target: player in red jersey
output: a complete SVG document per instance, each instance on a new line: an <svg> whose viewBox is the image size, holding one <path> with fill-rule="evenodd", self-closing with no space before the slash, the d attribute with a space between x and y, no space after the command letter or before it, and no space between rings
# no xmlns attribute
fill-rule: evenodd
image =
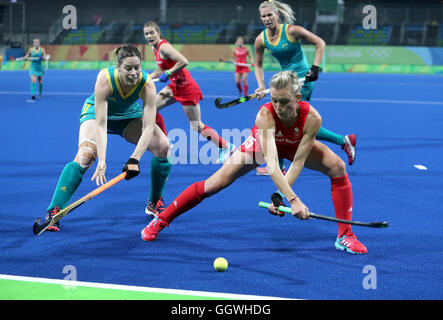
<svg viewBox="0 0 443 320"><path fill-rule="evenodd" d="M159 81L164 82L171 81L169 85L163 88L157 95L157 111L176 102L181 104L193 130L197 131L204 137L218 146L219 150L219 157L216 162L223 163L235 148L235 146L224 140L210 127L204 124L201 119L200 101L203 97L200 88L191 75L189 71L184 68L188 65L188 60L167 41L163 37L160 28L157 23L151 21L144 24L143 32L148 44L152 46L158 68L149 76L154 79L159 78Z"/></svg>
<svg viewBox="0 0 443 320"><path fill-rule="evenodd" d="M248 78L250 70L248 65L254 66L254 62L251 54L248 48L244 46L244 38L240 35L236 40L236 47L233 52L232 59L233 63L236 65L235 70L235 81L240 95L248 96ZM248 57L251 62L249 65L248 61ZM241 87L243 82L243 88Z"/></svg>
<svg viewBox="0 0 443 320"><path fill-rule="evenodd" d="M331 183L331 195L334 206L336 217L340 219L352 220L352 208L353 204L352 187L347 175L345 162L325 145L314 138L321 127L321 118L318 112L306 101L301 101L300 85L296 74L291 71L283 71L273 76L270 82L270 93L272 101L262 106L256 118L256 122L248 139L234 153L219 170L206 180L194 183L182 192L164 211L154 218L148 226L142 230L142 238L146 241L152 241L157 238L159 232L181 214L193 208L207 197L215 194L232 184L236 179L253 170L262 163L267 162L271 178L281 194L288 199L293 215L302 220L309 219L309 209L296 194L291 187L298 177L303 167L321 172L330 177ZM335 244L336 248L356 254L367 253L367 249L354 235L349 224L338 223L338 234ZM283 157L293 162L285 175L281 171L277 157ZM273 204L268 210L274 215L283 215Z"/></svg>

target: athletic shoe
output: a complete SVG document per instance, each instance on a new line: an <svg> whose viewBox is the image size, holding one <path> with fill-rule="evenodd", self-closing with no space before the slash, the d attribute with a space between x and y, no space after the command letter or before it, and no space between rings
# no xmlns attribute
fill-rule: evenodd
<svg viewBox="0 0 443 320"><path fill-rule="evenodd" d="M47 221L54 216L60 211L60 208L57 206L55 206L54 209L48 211L46 215L46 220L44 221ZM51 226L46 229L48 231L54 231L56 232L60 230L60 224L58 220L54 225Z"/></svg>
<svg viewBox="0 0 443 320"><path fill-rule="evenodd" d="M368 252L367 248L361 243L353 233L352 231L348 231L341 237L336 239L335 245L336 249L341 250L345 250L350 253L355 254L364 254Z"/></svg>
<svg viewBox="0 0 443 320"><path fill-rule="evenodd" d="M231 154L235 149L236 148L234 144L231 144L229 142L227 148L220 148L219 151L219 157L216 162L217 163L223 163L228 159Z"/></svg>
<svg viewBox="0 0 443 320"><path fill-rule="evenodd" d="M350 134L352 135L346 135L345 138L345 143L342 147L342 148L346 153L348 156L348 161L349 165L352 165L355 159L356 153L356 135L354 134Z"/></svg>
<svg viewBox="0 0 443 320"><path fill-rule="evenodd" d="M149 200L148 201L145 211L145 212L147 215L156 216L165 210L165 205L162 198L161 198L156 202L158 203L155 203Z"/></svg>
<svg viewBox="0 0 443 320"><path fill-rule="evenodd" d="M265 167L258 167L256 170L256 175L267 175L265 176L269 175L268 169L265 165ZM281 170L284 176L286 174L286 170L284 166L282 169L281 167Z"/></svg>
<svg viewBox="0 0 443 320"><path fill-rule="evenodd" d="M169 224L161 219L157 216L155 216L153 220L148 224L148 226L144 228L141 232L141 236L144 241L153 241L157 238L159 233L164 227L168 227L170 225Z"/></svg>

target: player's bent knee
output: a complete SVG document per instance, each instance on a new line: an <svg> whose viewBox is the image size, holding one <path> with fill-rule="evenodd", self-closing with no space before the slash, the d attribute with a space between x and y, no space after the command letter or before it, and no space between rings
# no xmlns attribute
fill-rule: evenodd
<svg viewBox="0 0 443 320"><path fill-rule="evenodd" d="M87 169L91 167L95 161L97 156L97 150L95 142L88 140L83 140L79 145L79 147L76 158L76 162L83 168Z"/></svg>
<svg viewBox="0 0 443 320"><path fill-rule="evenodd" d="M340 158L337 156L334 162L334 164L330 170L331 176L342 176L346 175L346 165L344 161Z"/></svg>
<svg viewBox="0 0 443 320"><path fill-rule="evenodd" d="M165 158L169 156L170 148L169 140L167 140L163 143L162 143L156 151L154 155L159 158Z"/></svg>
<svg viewBox="0 0 443 320"><path fill-rule="evenodd" d="M201 132L203 130L204 126L201 122L195 121L190 121L190 125L192 130L199 132Z"/></svg>

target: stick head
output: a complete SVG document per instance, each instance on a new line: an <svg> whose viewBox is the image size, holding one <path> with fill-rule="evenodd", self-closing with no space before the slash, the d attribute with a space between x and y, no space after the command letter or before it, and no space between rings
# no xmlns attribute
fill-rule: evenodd
<svg viewBox="0 0 443 320"><path fill-rule="evenodd" d="M372 226L376 228L387 228L389 225L389 223L385 221L386 222L372 222L371 225Z"/></svg>
<svg viewBox="0 0 443 320"><path fill-rule="evenodd" d="M218 109L221 105L221 98L219 97L218 96L215 100L215 104Z"/></svg>
<svg viewBox="0 0 443 320"><path fill-rule="evenodd" d="M34 223L33 228L33 232L36 236L37 235L40 233L40 226L41 218L37 218L35 222Z"/></svg>

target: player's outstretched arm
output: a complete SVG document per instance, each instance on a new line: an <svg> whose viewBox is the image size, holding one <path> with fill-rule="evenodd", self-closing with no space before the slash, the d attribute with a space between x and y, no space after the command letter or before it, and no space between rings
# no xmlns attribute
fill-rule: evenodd
<svg viewBox="0 0 443 320"><path fill-rule="evenodd" d="M95 179L97 185L100 185L106 182L105 171L106 173L106 160L107 138L107 114L108 106L107 99L111 92L111 88L110 87L104 71L100 71L95 85L94 94L95 100L94 105L95 109L96 133L97 157L97 167L91 179L92 182Z"/></svg>
<svg viewBox="0 0 443 320"><path fill-rule="evenodd" d="M256 79L258 84L258 88L254 91L259 94L257 98L261 98L265 96L266 95L262 92L266 89L266 86L264 76L263 64L264 46L262 40L262 35L260 35L256 38L254 46L255 50L255 71L254 69Z"/></svg>
<svg viewBox="0 0 443 320"><path fill-rule="evenodd" d="M130 158L140 160L143 155L146 151L148 147L153 136L154 129L155 125L156 113L156 94L157 94L155 85L152 81L148 81L148 82L144 87L140 95L141 99L143 100L142 133L140 138Z"/></svg>

